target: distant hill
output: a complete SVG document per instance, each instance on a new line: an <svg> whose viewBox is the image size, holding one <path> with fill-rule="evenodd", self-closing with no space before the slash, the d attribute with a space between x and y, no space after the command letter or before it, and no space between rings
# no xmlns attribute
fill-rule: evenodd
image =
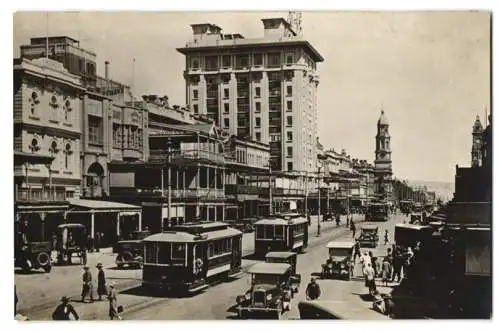
<svg viewBox="0 0 500 331"><path fill-rule="evenodd" d="M445 201L451 200L453 198L454 188L454 183L444 182L429 181L415 180L408 180L408 183L412 186L427 186L428 190L436 192L436 195Z"/></svg>

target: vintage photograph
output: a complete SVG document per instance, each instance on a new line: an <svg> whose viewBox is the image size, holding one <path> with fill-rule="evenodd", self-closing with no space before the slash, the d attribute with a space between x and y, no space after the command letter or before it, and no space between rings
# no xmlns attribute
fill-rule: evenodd
<svg viewBox="0 0 500 331"><path fill-rule="evenodd" d="M492 40L492 12L483 11L285 11L280 12L258 11L210 12L22 12L13 13L14 271L14 319L21 321L60 320L172 320L337 319L360 320L421 319L492 319Z"/></svg>

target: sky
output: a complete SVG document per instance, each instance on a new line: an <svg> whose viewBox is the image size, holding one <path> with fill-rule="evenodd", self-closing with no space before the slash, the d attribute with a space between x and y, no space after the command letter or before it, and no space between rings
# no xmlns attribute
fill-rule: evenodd
<svg viewBox="0 0 500 331"><path fill-rule="evenodd" d="M303 35L326 59L317 66L321 82L318 87L319 137L325 148L344 149L353 157L374 162L376 123L383 107L390 124L393 170L395 176L402 179L454 182L455 165L469 166L472 141L471 131L476 115L480 115L484 126L485 110L490 108L490 14L485 12L346 12L311 11L302 13ZM104 61L110 60L110 78L134 86L135 95L150 94L168 95L171 104L185 105L184 56L175 50L193 38L190 24L207 22L219 25L225 33L240 33L249 39L263 36L262 18L287 17L288 13L284 12L51 12L48 16L43 13L18 12L14 14L14 57L19 56L19 45L28 44L30 37L50 35L67 35L80 40L81 46L97 53L97 72L104 76Z"/></svg>

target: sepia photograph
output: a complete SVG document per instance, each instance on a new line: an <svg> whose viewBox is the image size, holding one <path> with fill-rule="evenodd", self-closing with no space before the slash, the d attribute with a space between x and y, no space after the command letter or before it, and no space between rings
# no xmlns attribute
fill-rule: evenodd
<svg viewBox="0 0 500 331"><path fill-rule="evenodd" d="M14 319L18 321L157 320L323 320L492 319L492 194L493 190L492 95L492 12L487 10L425 11L349 11L284 9L280 11L22 11L13 12L13 126L14 168Z"/></svg>

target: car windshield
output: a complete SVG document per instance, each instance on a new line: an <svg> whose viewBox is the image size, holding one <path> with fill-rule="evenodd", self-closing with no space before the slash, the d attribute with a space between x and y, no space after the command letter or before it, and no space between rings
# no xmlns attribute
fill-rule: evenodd
<svg viewBox="0 0 500 331"><path fill-rule="evenodd" d="M345 257L350 255L351 254L351 250L348 248L330 248L330 250L329 255L333 257Z"/></svg>
<svg viewBox="0 0 500 331"><path fill-rule="evenodd" d="M277 284L280 279L280 276L278 275L266 274L254 274L253 277L253 281L255 285L264 284L274 285Z"/></svg>

